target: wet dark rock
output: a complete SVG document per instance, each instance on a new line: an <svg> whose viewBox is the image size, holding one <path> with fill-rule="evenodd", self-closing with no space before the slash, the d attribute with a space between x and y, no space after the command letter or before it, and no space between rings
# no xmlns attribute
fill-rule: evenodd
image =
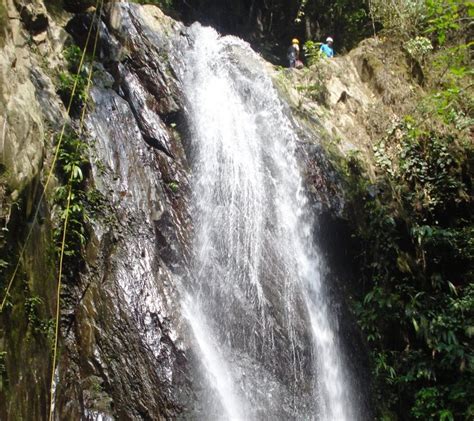
<svg viewBox="0 0 474 421"><path fill-rule="evenodd" d="M90 106L85 123L85 135L89 144L90 172L87 179L88 193L95 192L101 199L99 204L91 205L87 226L89 236L82 273L74 281L65 283L62 294L61 333L62 350L59 365L59 386L56 405L58 419L193 419L201 415L197 396L207 387L196 373L201 363L189 344L189 333L184 325L179 292L182 283L194 277L188 272L192 226L189 214L190 175L188 161L194 154L179 75L184 66L182 52L194 41L187 28L163 15L158 9L126 3L108 2L100 21L94 21L89 1L66 0L68 10L80 12L69 21L66 29L82 47L91 25L99 29L99 46ZM254 344L256 361L268 361L259 374L263 391L271 390L284 404L277 418L284 419L297 407L309 413L315 404L307 394L296 396L296 388L308 389L302 377L295 380L287 368L297 360L303 372L308 372L313 356L308 346L309 338L304 336L305 305L299 297L295 326L294 355L290 356L286 334L282 327L285 323L283 285L270 289L271 282L263 282L275 333L269 356L260 351L269 338L257 337ZM302 128L298 152L314 212L337 214L343 206L338 181L321 148L315 144L317 123L312 121ZM27 269L33 274L42 274L36 284L50 296L54 293L50 286L55 266L44 261L51 236L49 208L44 204L33 236L37 250L28 250L28 256L37 256ZM50 88L51 82L40 70L32 69L30 73L36 99L53 129L58 130L64 117ZM35 174L26 190L24 214L13 214L15 229L5 241L12 243L14 236L24 236L21 223L28 219L40 191L39 177ZM31 402L33 419L43 419L47 416L37 409L46 407L48 385L42 385L40 397L35 396L35 382L19 401ZM43 362L51 359L44 339L32 365L45 384L49 381L50 367ZM235 349L236 365L247 373L257 372L243 344L241 349ZM236 328L230 335L235 342L245 343L255 332ZM48 23L27 15L30 31L45 30ZM242 55L249 80L258 76L259 68ZM246 310L235 303L236 314L247 318ZM264 275L284 278L275 264L275 272ZM46 299L45 307L53 308L54 297ZM351 330L346 339L351 342L356 335ZM20 302L19 289L12 299ZM252 92L250 84L246 94L251 97ZM0 184L0 200L5 197ZM338 320L343 320L345 315L342 310ZM0 216L3 226L7 215ZM267 257L277 262L278 256ZM341 331L347 331L341 321ZM258 330L258 319L253 326ZM269 415L261 412L262 419Z"/></svg>
<svg viewBox="0 0 474 421"><path fill-rule="evenodd" d="M75 13L79 13L83 12L96 5L96 1L94 0L65 0L63 1L64 7L64 9L69 12Z"/></svg>
<svg viewBox="0 0 474 421"><path fill-rule="evenodd" d="M137 8L132 5L120 4L109 7L109 12L105 17L106 25L102 21L98 24L100 28L100 42L99 47L100 55L106 67L115 80L113 86L130 104L136 120L146 142L151 146L165 152L168 156L173 157L170 145L170 138L165 125L159 116L167 116L173 113L177 113L182 107L177 79L170 61L173 48L169 51L170 47L167 43L175 43L182 47L186 44L186 37L183 37L184 27L178 24L174 30L176 40L169 36L165 38L158 32L152 31L144 25ZM76 15L69 23L66 28L81 46L85 44L85 37L91 25L97 26L97 21L93 19L93 13ZM118 26L114 20L120 21Z"/></svg>
<svg viewBox="0 0 474 421"><path fill-rule="evenodd" d="M200 413L198 405L202 379L194 376L201 363L185 338L189 334L183 326L178 291L181 277L192 279L192 274L187 273L188 240L191 228L185 200L188 192L186 157L193 154L184 120L185 111L179 77L181 53L192 40L192 36L182 36L187 30L180 25L164 21L159 28L148 27L138 7L121 2L110 6L101 25L100 42L105 75L100 77L106 86L93 88L92 96L94 104L87 122L88 133L95 141L94 152L104 168L94 165L92 171L95 186L107 198L118 227L111 227L102 220L95 221L92 229L97 233L95 271L85 275L85 281L90 285L76 307L75 325L67 339L72 353L94 361L93 369L83 370L79 360L75 371L86 378L97 376L113 404L108 413L139 418L178 417L188 418ZM288 340L284 328L286 319L283 286L272 288L266 287L276 283L263 280L264 292L272 309L271 321L274 332L271 348L266 346L269 338L255 337L253 360L248 357L245 338L254 337L258 322L244 329L238 320L249 316L237 301L225 310L238 315L235 328L228 333L230 342L240 345L233 351L239 356L237 365L244 372L260 373L262 380L285 405L278 417L284 418L305 406L304 398L294 403L288 388L307 388L303 374L295 380L295 373L287 371L295 357L303 371L309 368L313 357L307 345L305 304L297 296L299 313L295 315L293 353L288 352ZM313 132L302 130L299 151L315 205L338 212L343 205L338 201L337 181L320 147L316 146ZM235 48L236 61L249 81L258 76L259 66ZM86 388L68 392L69 399L83 400L92 412L101 410ZM179 179L180 196L162 185ZM88 350L81 347L91 328L94 338ZM70 32L77 35L87 28L88 19L84 16L82 30L75 29ZM87 308L101 304L100 318ZM268 273L269 278L285 280L275 267L276 273ZM122 230L111 245L109 238L118 231ZM314 403L306 403L308 413L313 410ZM94 291L101 291L99 296L88 298ZM174 129L181 130L182 139L176 136ZM255 366L256 362L267 364L263 369ZM267 349L272 355L264 355L259 349ZM164 153L148 149L146 143ZM278 256L266 256L270 260L278 261ZM155 390L155 396L149 396L149 389ZM110 79L114 80L110 90Z"/></svg>
<svg viewBox="0 0 474 421"><path fill-rule="evenodd" d="M182 206L174 198L172 203L159 183L163 163L155 152L147 150L131 105L111 89L93 88L92 95L94 104L86 122L89 134L95 139L90 162L101 162L92 166L92 176L97 189L107 199L108 210L96 217L90 228L94 235L89 268L78 286L68 286L74 317L66 341L70 361L63 380L66 387L61 404L61 414L74 417L84 410L127 418L148 419L177 418L191 397L188 368L181 348L174 342L179 335L178 326L179 301L176 297L176 285L166 249L172 250L173 261L181 268L186 245L175 233L175 227L186 225L180 218ZM95 399L87 380L92 377L100 380L101 392ZM152 225L151 221L164 212L168 215L166 225ZM76 376L84 380L84 387L73 386L72 379ZM155 115L151 124L158 124L159 116ZM73 401L81 402L79 407L70 406ZM175 173L174 178L183 179L182 175Z"/></svg>
<svg viewBox="0 0 474 421"><path fill-rule="evenodd" d="M73 16L66 24L65 28L68 33L73 36L76 43L82 48L85 46L90 25L94 23L94 17L95 13L92 12L88 13L78 13ZM93 30L97 28L95 27Z"/></svg>
<svg viewBox="0 0 474 421"><path fill-rule="evenodd" d="M350 299L353 292L358 287L358 268L354 264L353 257L360 252L362 246L354 240L351 224L339 213L330 208L317 211L318 216L314 234L315 242L317 243L326 263L326 277L329 287L329 292L333 302L338 303L335 315L339 327L338 334L344 349L353 351L345 357L345 365L354 375L352 379L353 383L354 398L366 419L373 419L371 400L372 394L370 388L371 383L370 372L369 351L364 336L358 327L350 310L351 306Z"/></svg>
<svg viewBox="0 0 474 421"><path fill-rule="evenodd" d="M146 143L152 147L162 151L171 158L175 158L174 157L168 149L165 143L153 137L143 134L143 137Z"/></svg>
<svg viewBox="0 0 474 421"><path fill-rule="evenodd" d="M104 22L99 18L98 20L96 12L85 12L76 14L69 20L65 27L66 31L71 35L72 35L75 41L82 49L85 48L89 31L95 34L95 33L99 27L99 36L96 54L102 62L107 62L113 57L116 59L119 55L121 47L117 41L114 42L110 37L108 30ZM88 52L92 54L93 47L93 43L88 43ZM103 41L107 39L107 43Z"/></svg>
<svg viewBox="0 0 474 421"><path fill-rule="evenodd" d="M100 24L100 64L95 77L96 87L92 92L93 105L86 124L94 145L91 153L93 183L108 204L91 223L93 238L88 267L80 284L69 288L74 316L66 341L70 363L64 374L65 389L59 412L73 418L84 412L122 418L151 419L175 419L194 405L190 387L192 375L184 351L177 342L181 335L176 277L185 266L187 213L183 198L163 188L162 180L178 180L183 191L187 189L184 151L175 132L168 126L169 116L181 113L181 96L177 81L167 61L161 59L174 38L171 32L165 37L145 28L137 6L121 3L108 5L107 12ZM93 21L91 13L76 15L66 27L79 44L84 45L84 37ZM100 394L95 393L90 382L100 384ZM179 44L182 37L179 32L174 32ZM161 36L161 44L150 40ZM75 377L82 379L78 385L72 381ZM158 150L149 149L147 143Z"/></svg>
<svg viewBox="0 0 474 421"><path fill-rule="evenodd" d="M314 211L316 215L321 213L330 211L333 215L340 215L344 207L341 180L321 145L311 142L304 142L300 147L299 154L304 166L305 185L309 197L312 202Z"/></svg>

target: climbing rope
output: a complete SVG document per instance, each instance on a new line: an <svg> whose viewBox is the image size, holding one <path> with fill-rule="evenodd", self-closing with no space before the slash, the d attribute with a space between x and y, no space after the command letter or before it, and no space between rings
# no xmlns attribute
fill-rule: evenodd
<svg viewBox="0 0 474 421"><path fill-rule="evenodd" d="M50 388L50 396L49 421L53 421L55 396L54 385L55 375L57 360L57 354L59 334L60 308L60 297L62 286L62 281L63 263L66 244L66 239L70 208L72 196L72 184L74 171L71 171L68 182L68 192L63 227L63 232L60 251L57 286L56 303L55 332L54 340L53 357ZM93 71L93 64L96 54L99 35L99 27L100 17L103 5L103 0L97 0L96 12L89 28L90 35L96 17L98 18L97 27L90 64L85 91L85 97L80 119L78 134L82 135L90 89ZM84 56L88 46L87 42L82 56Z"/></svg>
<svg viewBox="0 0 474 421"><path fill-rule="evenodd" d="M5 294L0 306L0 313L2 313L7 301L10 291L19 269L25 251L32 234L34 226L39 214L40 206L46 194L47 189L51 180L58 157L60 149L68 122L66 119L60 133L50 169L41 195L29 230L19 255L17 263L5 291ZM88 32L84 49L78 67L70 97L66 111L69 116L71 110L75 93L77 89L80 73L81 73L90 39L92 33L93 23L99 9L99 4L102 4L102 0L97 0L96 5L96 12Z"/></svg>

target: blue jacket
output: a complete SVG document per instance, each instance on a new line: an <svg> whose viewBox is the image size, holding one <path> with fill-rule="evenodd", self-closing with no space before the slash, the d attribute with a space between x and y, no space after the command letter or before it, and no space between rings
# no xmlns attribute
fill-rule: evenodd
<svg viewBox="0 0 474 421"><path fill-rule="evenodd" d="M320 51L329 58L334 57L334 52L333 48L332 48L327 44L322 44L320 48Z"/></svg>

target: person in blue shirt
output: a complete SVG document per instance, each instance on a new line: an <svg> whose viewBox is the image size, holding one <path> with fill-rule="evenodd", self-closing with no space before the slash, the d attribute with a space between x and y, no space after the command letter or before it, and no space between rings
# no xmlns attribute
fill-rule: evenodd
<svg viewBox="0 0 474 421"><path fill-rule="evenodd" d="M334 42L332 38L330 37L329 36L326 40L326 43L321 45L320 50L326 57L330 58L334 57L333 42Z"/></svg>

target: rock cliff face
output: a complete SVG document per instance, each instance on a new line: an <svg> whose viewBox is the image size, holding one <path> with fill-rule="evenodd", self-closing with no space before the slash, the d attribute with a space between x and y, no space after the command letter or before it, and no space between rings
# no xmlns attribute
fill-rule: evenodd
<svg viewBox="0 0 474 421"><path fill-rule="evenodd" d="M44 189L43 169L51 159L50 152L53 132L58 130L65 114L46 67L56 62L67 34L55 22L46 23L44 17L44 6L40 10L32 4L25 8L19 3L2 4L2 30L0 58L0 124L1 128L0 155L0 223L2 227L0 235L1 284L3 301L6 286L15 267L19 250L28 231L31 231L31 238L25 248L24 256L20 263L17 276L5 309L1 316L0 357L0 419L44 419L47 409L48 395L47 386L50 369L51 354L48 337L39 331L48 329L42 323L50 318L54 294L53 280L55 275L52 260L50 209L45 203L38 207L38 200Z"/></svg>
<svg viewBox="0 0 474 421"><path fill-rule="evenodd" d="M90 226L93 233L87 252L88 267L79 284L66 287L70 297L65 341L68 352L64 355L60 383L66 388L61 395L60 412L73 418L85 412L112 414L120 418L148 419L175 418L186 410L186 405L192 397L187 359L182 344L177 290L187 256L188 219L185 194L187 189L186 159L178 130L172 129L182 109L177 81L170 65L171 59L163 60L168 51L179 51L186 38L179 33L185 28L165 17L157 8L140 8L122 3L110 6L100 29L100 58L107 68L100 67L91 94L92 108L86 119L87 134L94 143L90 149L91 181L107 205ZM85 17L79 16L68 27L79 38L81 31L76 31Z"/></svg>
<svg viewBox="0 0 474 421"><path fill-rule="evenodd" d="M184 65L182 52L192 41L189 30L154 7L108 2L95 29L99 31L99 46L85 127L88 150L87 192L96 198L86 224L89 239L83 250L84 262L77 277L66 277L61 296L61 351L57 371L55 412L57 419L188 419L196 413L196 357L191 354L179 306L179 289L188 267L191 221L188 213L189 183L189 131L179 74ZM55 178L46 186L58 133L69 118L57 93L57 72L63 68L62 49L71 36L82 47L94 12L84 12L86 4L70 2L69 9L77 15L51 13L40 1L7 3L7 32L0 53L0 199L1 299L13 273L24 243L26 246L4 310L0 316L0 419L47 419L52 357L50 349L56 289L57 265L52 234L58 223L52 196L58 182ZM317 215L338 215L343 207L343 193L336 174L326 157L325 146L335 142L342 152L370 148L371 128L382 130L382 125L370 122L375 115L396 115L397 101L389 96L397 89L411 95L399 78L384 78L387 64L369 52L374 49L368 42L348 56L303 72L272 72L299 125L301 138L298 154L304 164L304 173ZM341 331L346 334L346 341L362 345L356 329L349 323ZM297 89L299 85L318 85L326 81L316 97ZM363 364L363 358L355 357L352 365ZM386 79L398 85L386 88ZM344 320L346 312L341 310L339 318ZM77 128L77 119L68 123ZM365 395L358 400L367 403Z"/></svg>
<svg viewBox="0 0 474 421"><path fill-rule="evenodd" d="M416 106L417 99L422 93L423 76L418 66L411 61L398 44L393 44L386 40L370 38L366 40L345 56L336 56L333 60L322 59L308 68L299 71L278 73L274 79L288 103L303 126L307 126L320 132L325 150L333 149L346 156L351 153L359 153L370 165L373 143L403 115Z"/></svg>
<svg viewBox="0 0 474 421"><path fill-rule="evenodd" d="M93 105L86 122L88 133L91 171L88 188L103 196L105 204L89 222L90 241L85 251L87 263L81 277L65 285L62 296L61 332L63 345L59 367L56 412L59 418L79 419L83 415L100 413L137 418L175 417L191 394L186 388L188 380L180 371L186 360L177 343L177 333L174 292L173 269L185 258L186 213L183 193L186 189L185 159L177 131L165 128L174 122L180 108L176 83L167 62L160 60L158 52L140 42L141 26L136 27L130 20L141 20L159 26L157 46L179 40L180 25L164 17L158 9L143 8L134 15L120 11L125 5L105 12L101 30L101 60L110 66L113 77L97 64L97 83L91 93ZM15 4L8 4L8 30L0 56L1 68L0 95L2 138L1 147L2 297L12 274L22 246L29 238L2 317L0 415L1 419L43 419L47 417L51 360L50 343L55 291L56 265L52 240L51 199L55 180L44 190L54 150L54 137L68 118L56 92L55 81L67 34L49 15L42 3ZM120 63L123 48L132 56ZM76 21L86 23L88 16L79 16ZM120 95L110 88L116 82ZM158 58L149 63L147 55ZM160 150L175 158L166 158ZM73 33L74 20L69 24Z"/></svg>

